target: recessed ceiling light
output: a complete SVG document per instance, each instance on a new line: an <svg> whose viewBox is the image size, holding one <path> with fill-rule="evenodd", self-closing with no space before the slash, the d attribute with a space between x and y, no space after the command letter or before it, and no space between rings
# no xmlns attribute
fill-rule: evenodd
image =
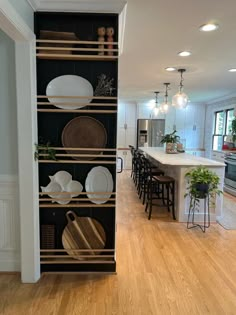
<svg viewBox="0 0 236 315"><path fill-rule="evenodd" d="M181 51L183 52L179 52L178 55L184 57L190 56L191 54L191 52L187 51Z"/></svg>
<svg viewBox="0 0 236 315"><path fill-rule="evenodd" d="M177 69L173 67L169 67L165 68L165 70L171 72L172 71L176 71Z"/></svg>
<svg viewBox="0 0 236 315"><path fill-rule="evenodd" d="M231 72L236 72L236 68L232 68L227 71Z"/></svg>
<svg viewBox="0 0 236 315"><path fill-rule="evenodd" d="M205 24L199 27L201 28L198 28L202 31L207 32L216 30L219 26L217 24L209 23L207 24Z"/></svg>

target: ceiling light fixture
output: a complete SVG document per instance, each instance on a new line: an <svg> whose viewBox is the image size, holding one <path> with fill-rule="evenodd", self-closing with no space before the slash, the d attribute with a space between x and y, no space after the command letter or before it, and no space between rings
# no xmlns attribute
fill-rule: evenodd
<svg viewBox="0 0 236 315"><path fill-rule="evenodd" d="M191 52L189 51L181 51L183 52L179 52L178 55L182 57L186 57L191 55Z"/></svg>
<svg viewBox="0 0 236 315"><path fill-rule="evenodd" d="M180 72L180 79L179 92L173 96L172 101L172 105L176 107L177 108L186 108L186 107L188 103L188 97L183 91L183 73L187 70L185 69L179 69L178 72Z"/></svg>
<svg viewBox="0 0 236 315"><path fill-rule="evenodd" d="M158 94L161 92L154 92L156 96L155 103L155 107L152 109L151 118L154 118L158 116L159 112L158 98Z"/></svg>
<svg viewBox="0 0 236 315"><path fill-rule="evenodd" d="M198 28L202 31L207 32L213 31L217 29L219 26L216 24L212 23L209 23L205 24L199 27L201 28Z"/></svg>
<svg viewBox="0 0 236 315"><path fill-rule="evenodd" d="M232 68L227 71L231 72L236 72L236 68Z"/></svg>
<svg viewBox="0 0 236 315"><path fill-rule="evenodd" d="M166 68L165 69L165 70L170 72L178 70L174 67L168 67Z"/></svg>
<svg viewBox="0 0 236 315"><path fill-rule="evenodd" d="M164 83L164 84L166 88L164 97L164 101L161 105L160 108L160 112L163 113L167 113L169 108L168 97L168 90L170 89L169 87L170 83Z"/></svg>

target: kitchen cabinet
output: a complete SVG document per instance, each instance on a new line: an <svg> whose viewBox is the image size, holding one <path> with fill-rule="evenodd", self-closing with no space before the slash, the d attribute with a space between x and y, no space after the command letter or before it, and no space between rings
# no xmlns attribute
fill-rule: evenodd
<svg viewBox="0 0 236 315"><path fill-rule="evenodd" d="M225 153L220 151L212 151L211 155L211 159L216 160L214 161L224 162Z"/></svg>
<svg viewBox="0 0 236 315"><path fill-rule="evenodd" d="M48 188L50 180L54 189L39 192L40 237L41 241L40 258L42 272L116 272L115 251L116 211L116 165L118 81L118 51L117 47L118 31L118 14L111 14L36 12L35 17L35 31L37 39L37 90L38 132L39 142L43 140L51 150L39 150L36 155L39 163L39 186ZM76 76L88 81L97 92L92 95L83 94L84 89L78 85L78 95L71 94L61 95L59 90L48 98L46 93L49 84L52 80L67 75ZM80 182L82 186L82 191L70 190L70 196L67 189L68 183L65 179L61 187L62 191L58 190L58 181L54 176L60 171L69 173L74 181ZM73 33L77 38L69 42L61 38L48 40L40 38L42 31L61 33ZM113 41L108 43L108 37L105 36L103 41L98 41L97 29L102 27L115 29ZM107 90L99 89L99 78L112 79L112 89ZM73 139L84 141L81 146L67 145ZM89 131L98 131L91 134L82 131L87 129L89 123L96 126ZM76 131L81 122L85 122L80 133ZM108 190L100 189L107 183ZM103 138L103 144L96 144ZM87 145L92 138L93 144ZM69 129L72 133L66 133Z"/></svg>
<svg viewBox="0 0 236 315"><path fill-rule="evenodd" d="M165 133L171 133L175 129L176 129L181 139L185 139L186 143L186 148L195 149L195 150L204 148L204 137L205 133L204 129L205 119L205 104L197 104L189 103L186 109L177 109L171 106L170 107L168 113L165 115L161 114L157 117L166 119L165 126ZM144 104L138 104L137 118L150 118L152 106L148 103Z"/></svg>
<svg viewBox="0 0 236 315"><path fill-rule="evenodd" d="M130 169L131 165L131 155L129 151L129 145L136 146L136 131L137 125L136 127L137 122L136 107L136 103L134 102L119 102L118 109L118 131L117 138L118 156L120 156L123 160L124 164L124 169Z"/></svg>
<svg viewBox="0 0 236 315"><path fill-rule="evenodd" d="M191 154L196 157L205 157L205 151L203 150L186 150L186 153Z"/></svg>
<svg viewBox="0 0 236 315"><path fill-rule="evenodd" d="M118 157L122 158L123 162L123 169L127 170L131 170L132 168L132 157L131 153L129 149L118 149Z"/></svg>

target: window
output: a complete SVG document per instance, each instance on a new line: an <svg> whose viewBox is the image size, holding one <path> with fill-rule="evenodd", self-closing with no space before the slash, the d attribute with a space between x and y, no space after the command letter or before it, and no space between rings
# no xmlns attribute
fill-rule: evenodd
<svg viewBox="0 0 236 315"><path fill-rule="evenodd" d="M213 143L213 150L222 150L222 147L224 143L225 138L227 135L231 135L231 129L232 121L234 117L234 109L229 109L227 110L215 112L215 122L214 126Z"/></svg>

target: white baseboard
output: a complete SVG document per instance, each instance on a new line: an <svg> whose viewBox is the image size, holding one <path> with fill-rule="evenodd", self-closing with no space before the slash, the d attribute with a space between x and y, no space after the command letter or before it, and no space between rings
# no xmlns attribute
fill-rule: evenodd
<svg viewBox="0 0 236 315"><path fill-rule="evenodd" d="M20 248L20 233L18 199L18 183L17 176L11 175L0 175L0 271L7 272L20 271L20 258L19 254Z"/></svg>

